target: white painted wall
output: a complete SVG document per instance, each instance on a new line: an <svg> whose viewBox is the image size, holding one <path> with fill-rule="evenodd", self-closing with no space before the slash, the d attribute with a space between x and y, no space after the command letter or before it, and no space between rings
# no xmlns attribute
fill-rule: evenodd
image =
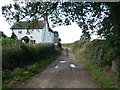
<svg viewBox="0 0 120 90"><path fill-rule="evenodd" d="M54 43L53 39L54 41L54 33L53 33L49 31L48 30L48 25L46 23L46 27L44 28L46 28L45 33L45 37L44 42L49 43Z"/></svg>
<svg viewBox="0 0 120 90"><path fill-rule="evenodd" d="M23 29L14 29L13 31L18 38L19 40L25 36L27 36L31 39L29 40L35 40L36 43L42 43L42 31L43 30L39 29L35 30L37 29L29 30L30 34L27 34L27 30ZM21 34L17 32L22 31L22 33ZM32 39L31 37L32 35Z"/></svg>
<svg viewBox="0 0 120 90"><path fill-rule="evenodd" d="M21 38L25 37L23 36L27 36L31 39L29 40L35 40L35 43L38 43L36 44L41 43L54 43L54 34L53 33L48 31L48 27L47 22L45 26L43 29L37 29L29 30L30 34L27 34L27 30L25 29L14 29L13 31L19 40L21 40ZM21 34L17 32L22 31L22 33ZM32 35L32 39L31 37Z"/></svg>

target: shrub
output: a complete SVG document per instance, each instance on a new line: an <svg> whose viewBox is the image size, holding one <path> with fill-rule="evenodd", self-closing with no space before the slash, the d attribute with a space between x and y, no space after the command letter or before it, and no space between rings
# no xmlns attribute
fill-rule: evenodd
<svg viewBox="0 0 120 90"><path fill-rule="evenodd" d="M112 73L110 70L111 65L111 61L114 59L117 59L115 58L114 49L112 47L108 47L106 44L106 41L102 40L95 40L91 41L86 41L88 42L83 41L79 41L75 42L72 46L73 47L73 51L77 58L80 59L81 62L85 64L86 67L90 72L96 81L100 86L100 87L107 88L118 88L118 80L120 80L120 72L117 72L117 74ZM119 65L120 65L119 63L117 69L119 69ZM117 60L119 58L118 56ZM83 43L84 42L86 43Z"/></svg>
<svg viewBox="0 0 120 90"><path fill-rule="evenodd" d="M2 72L2 81L5 81L9 79L12 79L13 77L10 71L11 70L7 70L7 69L3 71Z"/></svg>
<svg viewBox="0 0 120 90"><path fill-rule="evenodd" d="M75 56L79 56L81 54L84 56L86 56L90 58L91 58L92 61L90 61L101 67L110 66L111 66L112 57L111 53L113 53L113 50L107 47L104 40L100 40L96 39L97 40L89 41L78 41L74 43L73 48L73 52L77 55Z"/></svg>
<svg viewBox="0 0 120 90"><path fill-rule="evenodd" d="M3 39L2 42L3 47L2 50L2 63L3 69L9 68L10 69L11 69L15 67L22 67L35 62L39 59L47 58L51 57L49 56L55 53L55 50L54 45L50 44L38 44L34 46L33 45L21 43L21 42L17 40L10 39L6 38L8 39Z"/></svg>
<svg viewBox="0 0 120 90"><path fill-rule="evenodd" d="M58 47L62 48L60 47L62 47L60 42L59 44L58 42Z"/></svg>
<svg viewBox="0 0 120 90"><path fill-rule="evenodd" d="M20 68L15 68L12 73L12 75L16 78L17 78L21 75L22 75L23 70Z"/></svg>
<svg viewBox="0 0 120 90"><path fill-rule="evenodd" d="M119 62L120 64L119 59L119 55L116 55L115 51L113 47L108 46L105 40L101 40L97 39L96 40L90 41L77 41L71 45L74 53L75 53L76 57L78 58L82 56L90 58L91 62L95 64L100 67L107 68L107 67L111 68L109 67L114 66L113 64L112 66L112 61L115 60L116 60L117 63L116 62L115 67L112 68L116 69L115 72L118 73L118 78L119 76L120 78L120 68L119 70L120 65ZM117 62L117 60L117 58L118 60ZM115 68L116 67L118 68ZM119 78L118 79L120 80Z"/></svg>

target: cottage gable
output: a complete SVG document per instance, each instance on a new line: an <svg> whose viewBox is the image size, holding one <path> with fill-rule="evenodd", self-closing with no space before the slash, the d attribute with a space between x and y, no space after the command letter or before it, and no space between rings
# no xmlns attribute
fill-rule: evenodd
<svg viewBox="0 0 120 90"><path fill-rule="evenodd" d="M19 21L21 22L16 22L11 28L19 40L29 43L33 42L32 43L32 44L34 43L38 44L36 43L54 43L54 32L50 28L47 22L45 21L30 22L28 21ZM29 32L32 32L30 33L28 33L28 32L29 29ZM25 38L28 37L27 39Z"/></svg>

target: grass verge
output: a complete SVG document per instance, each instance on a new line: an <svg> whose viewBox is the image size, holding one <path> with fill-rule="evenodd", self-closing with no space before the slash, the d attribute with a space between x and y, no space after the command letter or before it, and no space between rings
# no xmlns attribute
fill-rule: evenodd
<svg viewBox="0 0 120 90"><path fill-rule="evenodd" d="M14 69L10 71L11 70L7 70L7 69L2 72L3 74L2 78L6 80L3 81L2 87L2 90L6 90L14 88L18 83L25 81L31 77L32 76L36 74L41 72L43 70L50 64L55 60L56 60L60 53L60 50L57 50L55 54L48 57L44 59L38 59L38 61L33 64L20 68L21 67L14 68Z"/></svg>
<svg viewBox="0 0 120 90"><path fill-rule="evenodd" d="M95 80L98 85L99 88L116 88L117 90L118 86L118 82L117 84L118 77L111 72L109 71L107 71L97 66L91 62L90 58L88 58L85 56L80 55L82 56L77 57L79 56L76 57L83 63L84 63L85 67L88 69L92 76Z"/></svg>
<svg viewBox="0 0 120 90"><path fill-rule="evenodd" d="M119 88L118 83L118 77L117 73L113 73L111 69L112 64L111 63L112 57L111 59L111 54L108 54L113 51L108 52L110 51L107 50L109 50L107 46L106 47L105 42L106 41L102 40L96 39L98 40L88 41L85 40L81 41L77 41L70 45L71 48L72 46L72 50L75 55L79 61L80 60L83 64L84 63L86 68L88 69L91 74L93 78L96 82L99 88L113 88L111 89Z"/></svg>

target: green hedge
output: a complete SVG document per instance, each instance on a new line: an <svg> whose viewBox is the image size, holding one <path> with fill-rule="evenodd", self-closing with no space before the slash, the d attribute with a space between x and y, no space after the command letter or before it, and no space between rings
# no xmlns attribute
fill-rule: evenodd
<svg viewBox="0 0 120 90"><path fill-rule="evenodd" d="M54 45L50 44L41 44L33 45L21 43L21 42L17 40L9 39L8 38L6 39L3 38L2 41L2 68L4 69L8 68L10 69L16 67L22 67L26 65L30 64L37 61L39 59L43 59L44 57L44 59L48 57L54 53L55 53L55 50Z"/></svg>
<svg viewBox="0 0 120 90"><path fill-rule="evenodd" d="M72 47L73 52L80 61L86 65L84 66L88 69L94 79L95 79L96 83L100 86L98 87L105 88L116 88L120 87L118 85L119 75L116 74L118 73L115 73L111 72L111 67L112 63L111 63L114 58L115 58L113 48L110 47L106 45L106 41L104 40L95 40L91 41L78 41L74 43L71 45Z"/></svg>
<svg viewBox="0 0 120 90"><path fill-rule="evenodd" d="M2 71L2 88L6 90L8 90L8 88L14 88L16 85L17 84L20 82L26 81L28 79L34 75L36 75L36 74L41 72L43 70L51 63L58 58L59 54L60 54L60 50L57 50L56 53L55 53L48 58L44 59L39 59L41 60L35 61L37 62L32 64L26 65L27 66L20 68L22 67L16 67L12 70L10 70L6 69Z"/></svg>
<svg viewBox="0 0 120 90"><path fill-rule="evenodd" d="M39 44L33 45L21 43L19 40L15 40L7 38L6 39L2 38L1 40L0 38L0 43L2 43L2 75L2 88L5 89L11 88L15 87L15 86L18 82L27 80L28 79L32 76L38 73L44 69L58 57L60 53L61 49L62 48L55 48L54 45L50 44Z"/></svg>
<svg viewBox="0 0 120 90"><path fill-rule="evenodd" d="M81 53L83 56L89 57L92 61L90 61L101 67L110 66L111 66L111 63L113 59L113 56L111 55L115 55L112 53L114 53L112 49L112 48L106 46L105 40L98 40L100 39L96 40L98 39L91 41L78 41L73 44L72 45L74 54L75 52L78 57Z"/></svg>

